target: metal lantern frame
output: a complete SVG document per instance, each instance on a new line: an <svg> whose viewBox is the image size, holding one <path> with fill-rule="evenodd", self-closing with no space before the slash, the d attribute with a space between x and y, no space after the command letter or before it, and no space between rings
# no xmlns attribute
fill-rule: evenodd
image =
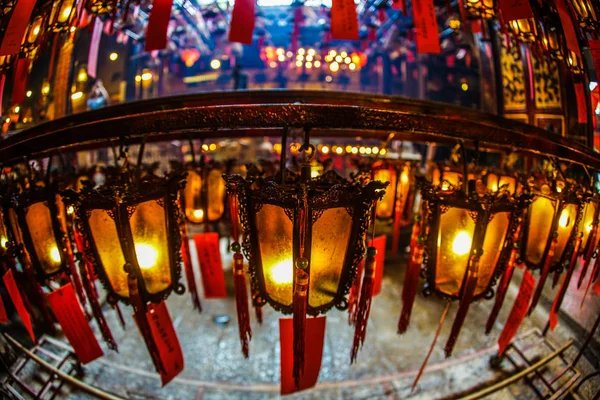
<svg viewBox="0 0 600 400"><path fill-rule="evenodd" d="M378 170L392 170L395 172L396 176L395 180L396 184L394 188L388 187L386 194L389 190L389 194L393 196L392 208L392 212L389 217L381 217L376 214L376 219L383 221L394 221L396 217L396 203L400 200L399 195L401 181L400 178L404 168L408 166L408 182L407 199L402 199L403 203L400 218L407 216L402 220L410 221L412 214L415 196L414 193L416 188L415 183L415 177L414 173L417 162L406 160L380 159L374 159L371 164L371 169L374 177Z"/></svg>
<svg viewBox="0 0 600 400"><path fill-rule="evenodd" d="M439 291L436 286L438 235L440 228L441 216L451 208L459 208L468 210L469 216L475 223L465 274L468 274L468 267L477 249L482 249L488 224L496 213L509 212L509 219L506 234L504 238L501 252L496 262L486 289L473 296L473 301L481 298L490 299L494 296L494 287L498 279L502 274L512 246L512 240L519 225L521 212L527 202L527 197L516 198L511 195L499 193L492 194L488 193L482 195L472 189L468 194L463 190L453 187L448 190L440 190L422 178L418 182L424 202L423 224L429 228L425 240L425 256L422 273L426 279L426 283L423 289L423 295L428 296L434 293L447 300L459 300L466 281L462 282L457 295L452 295Z"/></svg>
<svg viewBox="0 0 600 400"><path fill-rule="evenodd" d="M533 43L537 41L539 36L537 23L534 18L529 18L525 19L522 19L510 21L508 24L509 29L518 40L524 43Z"/></svg>
<svg viewBox="0 0 600 400"><path fill-rule="evenodd" d="M86 3L86 7L89 13L93 15L101 16L109 14L114 12L114 11L118 6L118 0L91 0Z"/></svg>
<svg viewBox="0 0 600 400"><path fill-rule="evenodd" d="M119 295L114 290L104 267L93 237L89 221L92 210L105 210L114 222L118 235L118 244L121 248L125 263L124 268L128 264L132 267L132 271L124 271L124 273L133 272L137 278L140 297L143 302L158 303L167 298L172 290L181 295L185 289L180 282L182 257L180 251L182 237L179 228L180 211L177 198L179 191L183 188L185 174L176 173L162 179L154 179L150 181L143 181L138 185L115 185L105 186L97 190L85 188L78 194L72 191L65 192L65 198L68 204L73 205L75 210L77 228L82 235L86 252L85 256L91 262L97 275L108 293L108 301L113 304L121 301L126 304L130 304L130 298ZM164 210L171 283L168 287L157 293L149 293L145 285L136 254L130 224L130 219L139 203L155 200Z"/></svg>
<svg viewBox="0 0 600 400"><path fill-rule="evenodd" d="M542 50L553 59L560 61L564 60L566 56L566 45L564 37L562 33L559 17L556 13L547 13L539 19L540 38L539 43Z"/></svg>
<svg viewBox="0 0 600 400"><path fill-rule="evenodd" d="M225 216L226 202L225 190L222 197L220 200L223 206L223 210L218 218L210 219L208 210L212 195L209 190L208 177L211 172L215 171L219 172L219 179L221 179L221 175L229 171L228 165L215 161L205 161L204 157L202 157L199 163L192 162L187 168L186 171L189 180L190 172L199 175L201 179L200 196L199 200L200 208L203 212L203 221L196 221L189 218L187 212L188 205L185 198L185 190L189 187L189 183L182 190L180 196L181 205L186 221L192 224L208 224L218 222Z"/></svg>
<svg viewBox="0 0 600 400"><path fill-rule="evenodd" d="M39 46L45 30L46 18L42 9L39 8L33 11L32 15L33 15L29 22L23 38L20 50L22 56L28 56L37 50Z"/></svg>
<svg viewBox="0 0 600 400"><path fill-rule="evenodd" d="M0 17L3 17L9 15L12 11L13 10L16 3L16 0L0 0Z"/></svg>
<svg viewBox="0 0 600 400"><path fill-rule="evenodd" d="M522 190L518 174L507 171L507 170L491 168L485 168L481 175L481 179L486 188L492 192L498 192L503 189L509 193L510 195L514 195ZM501 185L500 181L508 179L506 178L514 180L514 190L509 190L510 184L506 184ZM495 184L496 190L491 189L489 184ZM496 183L491 181L491 177L495 176Z"/></svg>
<svg viewBox="0 0 600 400"><path fill-rule="evenodd" d="M56 0L49 3L50 8L49 15L47 22L47 30L50 32L65 32L70 30L77 16L77 4L76 0ZM65 6L71 7L65 17Z"/></svg>
<svg viewBox="0 0 600 400"><path fill-rule="evenodd" d="M306 233L304 258L310 260L313 226L325 210L343 207L351 217L351 229L337 289L331 301L315 308L307 304L307 315L315 316L324 313L333 307L343 310L349 305L346 297L357 274L357 267L365 253L364 237L368 229L373 201L381 195L387 184L373 181L364 186L348 181L332 171L327 171L321 176L303 181L301 176L287 170L285 183L278 183L274 178L263 178L251 174L249 169L249 175L245 179L238 175L225 176L228 192L237 196L238 200L240 220L243 234L242 249L249 262L249 270L254 296L253 300L255 307L262 307L267 302L276 310L286 314L293 313L293 304L289 305L282 304L273 299L267 291L261 256L256 217L261 208L267 204L281 207L293 224L292 253L293 260L300 259L300 246L298 238L300 229L298 213L302 206L302 195L306 193L309 214ZM310 277L310 263L306 270Z"/></svg>
<svg viewBox="0 0 600 400"><path fill-rule="evenodd" d="M565 187L558 191L559 184L557 180L554 179L550 180L544 180L542 184L524 184L524 189L533 197L525 214L521 231L520 246L519 246L521 258L530 270L543 269L543 264L547 257L552 244L554 234L557 230L561 214L567 205L577 205L577 212L574 223L561 255L559 261L550 265L549 272L554 272L562 270L564 264L568 263L571 250L575 239L578 233L578 228L583 212L583 201L581 191L573 184L569 182L565 182ZM555 210L544 251L540 258L540 262L536 264L527 260L527 244L530 231L530 222L531 216L530 207L538 197L543 197L554 203Z"/></svg>

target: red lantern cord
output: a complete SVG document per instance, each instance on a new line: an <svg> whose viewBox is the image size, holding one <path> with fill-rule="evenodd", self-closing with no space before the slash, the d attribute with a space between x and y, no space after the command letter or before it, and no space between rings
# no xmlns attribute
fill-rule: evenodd
<svg viewBox="0 0 600 400"><path fill-rule="evenodd" d="M423 243L419 243L420 227L420 221L416 220L413 226L410 242L410 250L409 261L406 272L405 277L402 295L402 309L398 324L398 333L401 334L405 332L408 328L411 314L417 290L424 249Z"/></svg>
<svg viewBox="0 0 600 400"><path fill-rule="evenodd" d="M555 237L551 242L550 247L545 260L539 281L538 281L528 313L530 316L535 308L538 302L546 280L548 276L551 262L555 251L555 247L557 243L557 239Z"/></svg>
<svg viewBox="0 0 600 400"><path fill-rule="evenodd" d="M249 354L249 341L252 335L250 321L248 303L248 297L243 264L243 257L239 249L233 254L233 266L236 306L238 321L239 334L242 347L242 351L245 358L248 358Z"/></svg>
<svg viewBox="0 0 600 400"><path fill-rule="evenodd" d="M70 276L72 281L78 298L81 304L85 310L86 298L82 282L77 269L69 240L65 237L64 246L67 254L67 264Z"/></svg>
<svg viewBox="0 0 600 400"><path fill-rule="evenodd" d="M371 306L375 272L377 266L376 261L377 249L371 245L367 250L367 258L365 262L365 271L362 284L355 325L355 330L352 349L351 352L351 365L356 359L359 348L361 348L365 340L368 320Z"/></svg>
<svg viewBox="0 0 600 400"><path fill-rule="evenodd" d="M356 321L357 313L357 305L361 287L361 281L363 273L364 267L364 259L358 265L355 279L349 293L348 302L348 322L350 326L354 326Z"/></svg>
<svg viewBox="0 0 600 400"><path fill-rule="evenodd" d="M549 325L551 330L555 329L558 323L558 318L557 313L560 308L574 271L577 261L579 251L582 241L582 234L578 236L576 241L568 268L565 277L557 294L553 303L552 307L550 311Z"/></svg>
<svg viewBox="0 0 600 400"><path fill-rule="evenodd" d="M496 292L495 302L487 322L486 327L485 333L488 334L490 333L494 325L500 310L502 307L508 287L512 278L514 270L514 266L518 256L518 249L513 248L505 269L504 273L498 286L497 293Z"/></svg>

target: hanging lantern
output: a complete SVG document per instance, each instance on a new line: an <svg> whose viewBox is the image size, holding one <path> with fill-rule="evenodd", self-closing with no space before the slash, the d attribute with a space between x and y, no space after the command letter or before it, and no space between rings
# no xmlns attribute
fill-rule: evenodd
<svg viewBox="0 0 600 400"><path fill-rule="evenodd" d="M563 60L565 57L565 50L566 46L564 40L564 36L562 30L560 29L561 25L557 15L551 14L553 15L547 15L542 17L539 24L540 36L539 44L542 50L553 59L558 60Z"/></svg>
<svg viewBox="0 0 600 400"><path fill-rule="evenodd" d="M573 52L569 50L568 49L567 61L567 65L570 71L574 74L583 74L585 71L584 66L582 60L582 58L577 55Z"/></svg>
<svg viewBox="0 0 600 400"><path fill-rule="evenodd" d="M495 14L496 0L466 0L464 5L469 15L469 16L480 19L491 19L495 18Z"/></svg>
<svg viewBox="0 0 600 400"><path fill-rule="evenodd" d="M510 30L515 37L520 41L526 43L532 43L536 41L538 36L537 24L533 18L526 18L528 19L511 20L508 24Z"/></svg>
<svg viewBox="0 0 600 400"><path fill-rule="evenodd" d="M26 30L21 46L21 52L23 56L28 56L35 52L39 46L43 31L44 27L44 17L43 13L34 11L34 15L29 24Z"/></svg>
<svg viewBox="0 0 600 400"><path fill-rule="evenodd" d="M178 293L184 292L183 286L179 282L181 257L179 252L181 239L178 222L179 210L177 203L177 192L182 188L181 175L173 175L167 179L161 180L144 181L136 187L105 186L96 190L84 188L79 195L72 192L68 193L67 200L69 204L74 206L77 219L77 229L82 235L87 250L86 257L93 264L97 274L107 291L109 301L114 304L119 300L129 304L130 296L126 266L137 278L139 285L139 294L143 302L161 302L173 289Z"/></svg>
<svg viewBox="0 0 600 400"><path fill-rule="evenodd" d="M395 218L396 212L404 220L410 220L410 214L412 210L412 204L408 204L411 196L414 185L414 176L412 163L408 161L403 161L383 160L372 163L373 180L390 183L389 188L381 200L377 202L376 215L378 219L390 221Z"/></svg>
<svg viewBox="0 0 600 400"><path fill-rule="evenodd" d="M16 0L0 0L0 17L3 17L9 15L13 9L16 2Z"/></svg>
<svg viewBox="0 0 600 400"><path fill-rule="evenodd" d="M493 193L503 192L504 191L513 196L521 187L518 183L516 176L500 171L490 170L492 171L486 171L482 176L483 182L489 191Z"/></svg>
<svg viewBox="0 0 600 400"><path fill-rule="evenodd" d="M600 10L598 6L593 4L594 0L571 0L571 4L575 15L579 25L583 29L595 32L600 28Z"/></svg>
<svg viewBox="0 0 600 400"><path fill-rule="evenodd" d="M600 217L600 198L597 193L593 194L589 192L585 194L582 215L578 227L578 232L582 233L581 249L581 253L583 260L583 264L578 281L578 288L581 286L593 257L594 252L596 252L600 243L599 221Z"/></svg>
<svg viewBox="0 0 600 400"><path fill-rule="evenodd" d="M70 30L77 15L75 0L55 0L52 4L52 6L47 24L47 29L51 32L64 32Z"/></svg>
<svg viewBox="0 0 600 400"><path fill-rule="evenodd" d="M210 223L218 221L223 215L225 207L225 183L222 178L222 174L226 172L226 168L222 164L214 162L206 162L203 157L198 166L187 169L187 183L182 192L181 200L186 219L192 223Z"/></svg>
<svg viewBox="0 0 600 400"><path fill-rule="evenodd" d="M432 185L441 190L453 190L463 186L463 181L464 171L460 168L453 166L440 164L434 166L431 177L431 181ZM468 172L468 180L475 180L475 172Z"/></svg>

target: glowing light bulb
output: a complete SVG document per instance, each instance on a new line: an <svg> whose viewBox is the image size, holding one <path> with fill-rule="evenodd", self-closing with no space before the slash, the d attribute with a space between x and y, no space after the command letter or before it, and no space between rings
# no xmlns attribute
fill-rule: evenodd
<svg viewBox="0 0 600 400"><path fill-rule="evenodd" d="M337 147L335 151L336 153L336 154L340 155L344 152L343 151L342 147Z"/></svg>
<svg viewBox="0 0 600 400"><path fill-rule="evenodd" d="M66 210L67 214L72 215L74 212L74 208L71 204L70 206L68 206Z"/></svg>
<svg viewBox="0 0 600 400"><path fill-rule="evenodd" d="M408 175L406 171L402 172L400 179L402 181L400 182L404 184L408 183L409 180Z"/></svg>
<svg viewBox="0 0 600 400"><path fill-rule="evenodd" d="M322 153L324 154L328 154L329 152L329 147L327 146L323 146L321 150Z"/></svg>
<svg viewBox="0 0 600 400"><path fill-rule="evenodd" d="M498 190L498 185L495 183L494 182L491 186L492 193L493 192L497 192Z"/></svg>
<svg viewBox="0 0 600 400"><path fill-rule="evenodd" d="M281 261L277 264L271 268L270 274L273 281L278 284L291 284L293 281L293 263L291 259L288 259Z"/></svg>
<svg viewBox="0 0 600 400"><path fill-rule="evenodd" d="M6 248L7 247L8 239L4 236L0 238L0 245L2 248Z"/></svg>
<svg viewBox="0 0 600 400"><path fill-rule="evenodd" d="M461 256L470 252L472 239L468 232L464 231L459 231L456 235L453 241L452 247L452 251L457 255Z"/></svg>
<svg viewBox="0 0 600 400"><path fill-rule="evenodd" d="M58 249L55 245L50 251L50 257L52 261L56 263L60 263L61 261L61 257Z"/></svg>
<svg viewBox="0 0 600 400"><path fill-rule="evenodd" d="M151 245L144 243L136 243L135 246L136 257L138 261L138 264L141 269L148 269L154 267L158 258L158 251Z"/></svg>
<svg viewBox="0 0 600 400"><path fill-rule="evenodd" d="M319 171L317 170L311 170L311 178L317 178L319 175Z"/></svg>
<svg viewBox="0 0 600 400"><path fill-rule="evenodd" d="M203 219L204 213L202 209L197 209L193 211L193 216L194 218L199 220Z"/></svg>
<svg viewBox="0 0 600 400"><path fill-rule="evenodd" d="M587 233L590 233L593 227L593 223L591 221L587 226L586 224L586 229L585 227Z"/></svg>
<svg viewBox="0 0 600 400"><path fill-rule="evenodd" d="M118 54L119 53L113 52L109 54L109 59L112 61L116 61L118 58Z"/></svg>
<svg viewBox="0 0 600 400"><path fill-rule="evenodd" d="M563 228L565 228L569 225L570 221L570 217L569 213L565 208L561 213L559 220L559 226Z"/></svg>
<svg viewBox="0 0 600 400"><path fill-rule="evenodd" d="M64 20L68 19L71 14L72 7L65 7L62 12L62 17Z"/></svg>
<svg viewBox="0 0 600 400"><path fill-rule="evenodd" d="M219 69L221 66L221 62L217 59L212 59L210 63L211 68L215 70Z"/></svg>

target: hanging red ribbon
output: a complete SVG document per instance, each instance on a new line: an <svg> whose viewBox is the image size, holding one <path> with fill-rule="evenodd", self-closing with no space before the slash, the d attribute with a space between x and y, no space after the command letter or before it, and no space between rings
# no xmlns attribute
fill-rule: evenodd
<svg viewBox="0 0 600 400"><path fill-rule="evenodd" d="M25 99L26 87L29 74L29 70L30 60L27 58L21 58L17 60L14 76L12 92L12 96L11 100L13 104L19 104Z"/></svg>
<svg viewBox="0 0 600 400"><path fill-rule="evenodd" d="M576 54L580 58L582 57L577 36L573 22L567 6L564 0L555 0L556 7L560 18L568 49Z"/></svg>
<svg viewBox="0 0 600 400"><path fill-rule="evenodd" d="M20 317L31 338L34 343L36 342L31 321L30 315L25 306L22 298L14 278L13 274L12 269L9 269L3 277L4 284L16 310Z"/></svg>
<svg viewBox="0 0 600 400"><path fill-rule="evenodd" d="M486 328L485 333L488 334L490 333L493 327L504 301L507 290L513 275L515 262L518 256L518 249L513 249L500 282L497 291L494 305L486 324Z"/></svg>
<svg viewBox="0 0 600 400"><path fill-rule="evenodd" d="M373 294L374 278L378 267L377 262L377 252L376 248L371 246L367 250L367 257L365 261L365 269L363 281L361 285L361 291L358 306L355 326L355 330L351 352L351 364L355 361L359 350L362 346L366 337L367 324L368 322Z"/></svg>
<svg viewBox="0 0 600 400"><path fill-rule="evenodd" d="M218 233L202 233L194 235L193 239L196 247L200 268L205 298L223 298L227 297L223 267L219 247L219 237Z"/></svg>
<svg viewBox="0 0 600 400"><path fill-rule="evenodd" d="M377 295L381 292L383 275L384 268L384 264L386 252L386 243L387 235L382 235L373 239L373 246L377 249L376 262L377 267L375 271L374 281L373 286L373 296Z"/></svg>
<svg viewBox="0 0 600 400"><path fill-rule="evenodd" d="M529 270L525 270L521 284L517 296L503 330L498 340L499 351L499 355L502 355L513 338L525 317L527 313L535 284L535 279Z"/></svg>
<svg viewBox="0 0 600 400"><path fill-rule="evenodd" d="M437 54L441 53L436 13L433 0L421 0L419 1L413 2L413 9L417 51L423 54L427 53L432 54Z"/></svg>
<svg viewBox="0 0 600 400"><path fill-rule="evenodd" d="M600 254L596 259L596 260L592 269L588 283L586 286L586 289L581 301L580 306L580 308L582 308L589 292L589 290L592 286L594 279L597 275L600 268Z"/></svg>
<svg viewBox="0 0 600 400"><path fill-rule="evenodd" d="M67 339L73 348L78 359L82 364L86 364L102 356L103 352L99 345L78 301L72 284L69 283L54 291L46 296L50 306Z"/></svg>
<svg viewBox="0 0 600 400"><path fill-rule="evenodd" d="M200 297L198 291L195 278L194 270L192 262L191 255L188 232L187 225L184 223L181 229L182 231L182 240L181 251L184 268L189 291L192 299L193 308L201 312L202 308L200 301Z"/></svg>
<svg viewBox="0 0 600 400"><path fill-rule="evenodd" d="M98 55L99 47L102 35L103 26L103 22L99 18L95 18L94 21L93 29L88 55L87 75L95 79L97 75L97 67Z"/></svg>
<svg viewBox="0 0 600 400"><path fill-rule="evenodd" d="M0 47L0 55L19 54L21 44L27 28L30 17L36 2L35 0L18 0L13 10Z"/></svg>
<svg viewBox="0 0 600 400"><path fill-rule="evenodd" d="M356 321L356 314L358 300L360 293L361 281L363 273L364 267L364 260L362 260L357 267L357 273L354 281L349 293L348 302L348 321L349 325L353 326Z"/></svg>
<svg viewBox="0 0 600 400"><path fill-rule="evenodd" d="M235 0L234 6L232 11L230 27L228 39L231 42L237 42L249 45L251 45L253 41L253 34L255 23L255 0Z"/></svg>
<svg viewBox="0 0 600 400"><path fill-rule="evenodd" d="M565 295L568 288L577 263L577 260L582 240L581 235L577 239L565 277L551 307L549 318L549 325L552 332L558 324L558 312L562 304Z"/></svg>
<svg viewBox="0 0 600 400"><path fill-rule="evenodd" d="M249 342L252 336L252 332L250 324L249 308L248 303L248 298L243 261L243 255L239 251L233 254L233 267L236 307L238 322L238 329L243 353L245 358L248 358L249 354Z"/></svg>
<svg viewBox="0 0 600 400"><path fill-rule="evenodd" d="M398 324L398 333L401 334L405 332L408 328L411 314L417 291L424 250L424 246L419 242L420 228L420 221L416 220L413 225L410 242L410 253L402 293L402 309Z"/></svg>
<svg viewBox="0 0 600 400"><path fill-rule="evenodd" d="M321 366L322 357L325 334L326 316L318 316L318 317L306 319L306 337L311 338L305 342L304 351L304 372L300 378L297 386L293 377L294 356L294 324L292 318L279 318L281 362L280 366L281 382L280 392L282 396L313 387L317 381Z"/></svg>
<svg viewBox="0 0 600 400"><path fill-rule="evenodd" d="M522 19L533 18L533 12L530 4L528 0L498 0L498 7L502 14L503 20L506 23L515 20Z"/></svg>
<svg viewBox="0 0 600 400"><path fill-rule="evenodd" d="M575 83L574 86L576 97L577 109L578 123L583 124L588 124L588 112L585 91L582 83Z"/></svg>
<svg viewBox="0 0 600 400"><path fill-rule="evenodd" d="M392 0L392 9L401 11L404 13L406 13L406 7L405 0Z"/></svg>
<svg viewBox="0 0 600 400"><path fill-rule="evenodd" d="M10 322L5 308L4 302L1 296L0 297L0 324L6 324Z"/></svg>
<svg viewBox="0 0 600 400"><path fill-rule="evenodd" d="M161 50L167 47L167 32L170 19L173 0L154 0L148 21L146 33L145 51Z"/></svg>
<svg viewBox="0 0 600 400"><path fill-rule="evenodd" d="M555 252L555 248L557 241L556 237L555 239L551 239L550 247L545 259L542 269L540 277L531 302L530 308L528 313L531 314L535 308L538 302L542 292L545 283L549 274L551 262Z"/></svg>
<svg viewBox="0 0 600 400"><path fill-rule="evenodd" d="M332 38L335 40L358 40L359 38L358 20L354 0L332 0L331 15L331 26Z"/></svg>
<svg viewBox="0 0 600 400"><path fill-rule="evenodd" d="M588 43L589 48L592 58L593 63L595 70L596 71L600 71L600 39L595 39L597 40L589 40Z"/></svg>

